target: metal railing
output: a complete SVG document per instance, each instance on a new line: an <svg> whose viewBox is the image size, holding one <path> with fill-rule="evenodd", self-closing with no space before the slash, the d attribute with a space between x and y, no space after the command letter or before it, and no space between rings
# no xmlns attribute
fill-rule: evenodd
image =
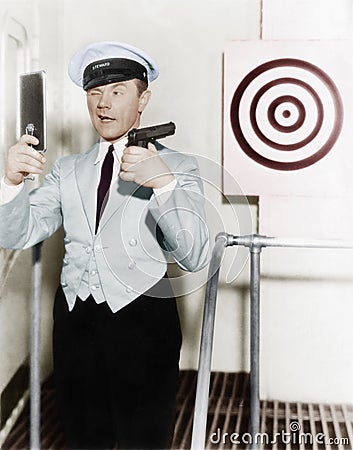
<svg viewBox="0 0 353 450"><path fill-rule="evenodd" d="M31 320L31 324L30 363L30 444L29 446L30 450L41 450L40 430L41 388L41 341L40 337L41 327L41 277L42 273L41 264L41 254L42 242L32 247L32 297Z"/></svg>
<svg viewBox="0 0 353 450"><path fill-rule="evenodd" d="M259 448L255 438L260 432L260 400L259 389L260 373L259 368L260 344L259 340L260 320L260 281L261 277L260 262L262 247L286 247L328 249L353 249L353 240L346 240L283 238L269 237L257 234L241 236L236 236L225 233L221 233L217 235L211 259L206 290L200 348L199 363L191 448L193 450L205 450L208 402L215 317L218 282L222 256L226 247L237 245L249 248L250 254L250 355L250 419L251 449L255 450Z"/></svg>

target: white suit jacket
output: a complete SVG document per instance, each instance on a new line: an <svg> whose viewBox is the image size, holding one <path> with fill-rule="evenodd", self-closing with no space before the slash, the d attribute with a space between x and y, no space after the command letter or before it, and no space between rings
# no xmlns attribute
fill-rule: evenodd
<svg viewBox="0 0 353 450"><path fill-rule="evenodd" d="M114 313L156 284L166 272L168 258L172 257L186 271L196 271L207 265L209 237L205 220L203 188L195 158L174 151L156 143L159 154L177 179L177 184L171 195L159 206L152 194L152 189L118 179L114 183L107 206L102 215L98 232L94 233L95 221L96 195L100 167L94 164L97 157L99 145L95 145L85 153L67 156L56 161L50 174L46 176L42 186L28 193L25 188L10 202L0 207L0 247L16 249L28 248L48 238L63 224L65 235L65 251L61 276L61 281L70 311L73 307L84 275L88 273L88 282L92 293L98 302L106 300Z"/></svg>

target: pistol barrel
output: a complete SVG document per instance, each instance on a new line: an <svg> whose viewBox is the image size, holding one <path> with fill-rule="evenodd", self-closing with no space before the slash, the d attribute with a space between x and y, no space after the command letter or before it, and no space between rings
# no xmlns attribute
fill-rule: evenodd
<svg viewBox="0 0 353 450"><path fill-rule="evenodd" d="M132 129L128 134L128 141L127 146L135 145L139 145L139 143L146 143L155 141L155 140L163 138L175 134L176 125L172 122L167 123L138 129L136 128Z"/></svg>

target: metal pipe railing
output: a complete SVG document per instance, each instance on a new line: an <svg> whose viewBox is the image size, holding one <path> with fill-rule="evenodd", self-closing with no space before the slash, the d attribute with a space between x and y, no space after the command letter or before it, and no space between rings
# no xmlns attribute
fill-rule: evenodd
<svg viewBox="0 0 353 450"><path fill-rule="evenodd" d="M249 248L254 247L290 247L303 248L332 249L353 249L353 240L329 239L322 239L292 238L270 237L263 235L254 234L252 235L237 236L231 235L227 235L228 245L237 245L244 246Z"/></svg>
<svg viewBox="0 0 353 450"><path fill-rule="evenodd" d="M261 251L263 247L287 247L327 249L353 249L353 240L323 239L282 238L270 237L256 234L252 235L236 236L221 232L216 238L216 242L212 256L206 290L199 362L191 450L204 450L205 446L210 375L211 369L212 349L214 330L215 308L221 259L226 246L241 245L249 248L251 258L250 295L251 303L250 322L250 388L250 416L251 450L259 449L256 437L260 432L260 399L259 390L260 372L259 368L260 356L260 344L259 336L260 328L260 284L261 276L260 263Z"/></svg>
<svg viewBox="0 0 353 450"><path fill-rule="evenodd" d="M197 450L203 450L205 441L207 421L208 400L210 380L214 327L219 272L224 251L227 244L227 235L221 232L216 238L216 242L213 251L208 274L208 282L206 288L206 296L207 300L204 305L203 321L199 360L199 365L193 426L192 441L191 448Z"/></svg>
<svg viewBox="0 0 353 450"><path fill-rule="evenodd" d="M41 450L40 430L41 388L41 341L40 336L41 314L40 300L41 296L41 252L42 242L32 247L32 299L31 322L30 364L30 450Z"/></svg>
<svg viewBox="0 0 353 450"><path fill-rule="evenodd" d="M250 286L250 295L251 299L250 308L250 324L251 322L250 332L250 408L252 419L250 422L250 433L252 437L257 435L260 429L260 395L259 388L260 382L259 378L260 374L260 362L258 357L260 349L260 259L261 247L257 246L250 246L251 259L250 276L251 277ZM252 439L250 447L252 449L257 449L256 445Z"/></svg>

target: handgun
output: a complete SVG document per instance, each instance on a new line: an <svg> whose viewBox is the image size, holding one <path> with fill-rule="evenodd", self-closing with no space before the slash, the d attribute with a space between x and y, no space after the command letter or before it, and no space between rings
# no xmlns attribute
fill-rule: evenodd
<svg viewBox="0 0 353 450"><path fill-rule="evenodd" d="M175 134L176 125L172 122L167 123L143 128L135 128L131 130L128 134L128 138L127 147L132 146L138 146L147 148L150 142L154 143L158 139L164 138L171 135Z"/></svg>

